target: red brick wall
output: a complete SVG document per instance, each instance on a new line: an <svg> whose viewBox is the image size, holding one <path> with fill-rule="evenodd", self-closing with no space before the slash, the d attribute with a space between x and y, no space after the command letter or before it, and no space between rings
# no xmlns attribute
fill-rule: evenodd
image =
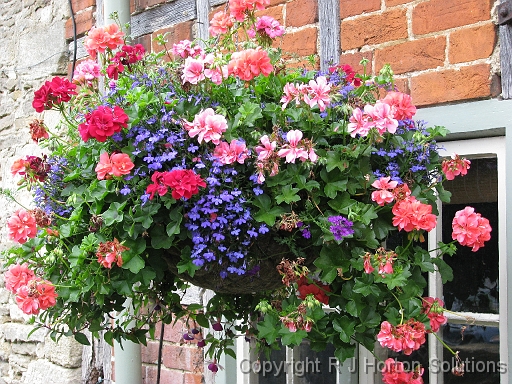
<svg viewBox="0 0 512 384"><path fill-rule="evenodd" d="M497 96L500 90L494 86L499 80L495 74L493 53L497 43L496 27L491 14L495 0L427 0L422 2L402 0L372 0L364 1L340 0L341 34L341 44L342 54L339 62L347 62L354 65L363 57L369 59L372 73L379 71L385 63L389 63L404 85L417 105L429 105L441 103Z"/></svg>
<svg viewBox="0 0 512 384"><path fill-rule="evenodd" d="M165 325L164 332L164 339L162 351L162 362L160 384L198 384L202 383L204 365L203 354L203 350L196 345L196 341L183 341L183 334L187 332L188 328L183 321L177 321L175 324ZM158 324L155 336L156 340L148 342L147 346L143 346L141 351L142 359L143 384L154 384L156 381L160 331L160 324Z"/></svg>

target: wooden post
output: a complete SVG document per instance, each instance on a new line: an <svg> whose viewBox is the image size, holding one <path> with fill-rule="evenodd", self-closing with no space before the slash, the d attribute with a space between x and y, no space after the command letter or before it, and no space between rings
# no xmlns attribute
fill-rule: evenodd
<svg viewBox="0 0 512 384"><path fill-rule="evenodd" d="M340 33L339 0L318 0L319 20L320 48L320 64L322 70L327 70L330 63L338 64L341 50L340 43Z"/></svg>

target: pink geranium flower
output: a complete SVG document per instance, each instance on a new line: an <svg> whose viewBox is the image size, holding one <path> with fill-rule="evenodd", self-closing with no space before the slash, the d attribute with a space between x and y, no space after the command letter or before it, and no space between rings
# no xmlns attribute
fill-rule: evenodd
<svg viewBox="0 0 512 384"><path fill-rule="evenodd" d="M184 127L188 132L190 137L198 136L198 141L199 143L211 141L213 144L218 145L223 132L225 132L227 128L227 121L225 117L219 114L216 114L212 108L208 108L198 114L197 114L192 122L184 121Z"/></svg>
<svg viewBox="0 0 512 384"><path fill-rule="evenodd" d="M258 155L258 160L262 161L267 159L271 157L274 153L277 145L276 141L274 141L270 142L269 136L265 135L260 138L260 140L261 146L256 147L255 150Z"/></svg>
<svg viewBox="0 0 512 384"><path fill-rule="evenodd" d="M392 222L394 226L398 227L399 230L405 230L406 232L410 232L414 230L424 230L429 231L436 227L436 216L430 212L432 212L432 206L420 202L413 196L409 196L398 202L392 207L392 212L394 215Z"/></svg>
<svg viewBox="0 0 512 384"><path fill-rule="evenodd" d="M462 158L459 155L453 154L450 160L443 160L442 165L442 170L445 175L447 180L452 180L459 175L463 176L467 174L467 172L470 168L471 163L469 160Z"/></svg>
<svg viewBox="0 0 512 384"><path fill-rule="evenodd" d="M423 323L411 319L406 323L394 326L387 321L382 322L380 331L377 336L377 339L382 346L397 352L403 351L404 355L409 355L414 351L419 349L426 341L426 330Z"/></svg>
<svg viewBox="0 0 512 384"><path fill-rule="evenodd" d="M370 116L366 113L365 113L359 108L354 108L352 115L349 119L349 122L347 127L348 131L352 137L354 137L359 134L359 135L364 137L368 135L368 133L372 126L370 122Z"/></svg>
<svg viewBox="0 0 512 384"><path fill-rule="evenodd" d="M304 95L304 101L312 108L317 105L322 113L330 103L330 98L329 94L331 86L327 81L326 76L320 76L315 80L310 80L308 84L307 90L307 94Z"/></svg>
<svg viewBox="0 0 512 384"><path fill-rule="evenodd" d="M390 105L393 117L393 118L398 120L411 119L416 113L416 107L412 103L412 99L409 95L399 92L389 92L382 100L383 103Z"/></svg>
<svg viewBox="0 0 512 384"><path fill-rule="evenodd" d="M244 142L235 139L229 144L226 142L222 142L216 147L214 151L214 155L221 163L225 165L230 164L237 162L243 164L245 160L249 155L249 153Z"/></svg>
<svg viewBox="0 0 512 384"><path fill-rule="evenodd" d="M133 168L134 164L128 155L124 153L115 153L109 156L107 152L103 152L100 156L100 160L98 164L95 169L97 173L97 178L100 180L105 179L108 175L112 175L117 177L129 174Z"/></svg>
<svg viewBox="0 0 512 384"><path fill-rule="evenodd" d="M96 58L97 53L104 53L108 49L112 50L124 44L124 33L119 28L117 24L111 24L104 27L93 27L88 33L83 43L85 47L92 59Z"/></svg>
<svg viewBox="0 0 512 384"><path fill-rule="evenodd" d="M285 31L284 27L279 24L279 22L270 16L263 16L257 18L255 26L258 33L265 35L272 39L283 35Z"/></svg>
<svg viewBox="0 0 512 384"><path fill-rule="evenodd" d="M216 36L221 34L225 34L229 28L233 26L233 20L231 16L223 11L218 11L220 12L215 13L210 22L209 32L211 36Z"/></svg>
<svg viewBox="0 0 512 384"><path fill-rule="evenodd" d="M24 209L19 209L14 213L8 221L9 233L9 237L14 240L21 244L25 243L29 238L34 238L37 233L36 220L32 213Z"/></svg>
<svg viewBox="0 0 512 384"><path fill-rule="evenodd" d="M25 285L22 286L17 290L15 299L19 308L26 314L33 315L37 315L41 310L45 310L55 305L56 303L57 293L55 292L55 288L51 282L36 277L30 281Z"/></svg>
<svg viewBox="0 0 512 384"><path fill-rule="evenodd" d="M173 55L178 56L184 58L201 56L203 54L203 50L200 46L196 45L192 46L192 42L188 40L183 40L178 43L173 44L171 51Z"/></svg>
<svg viewBox="0 0 512 384"><path fill-rule="evenodd" d="M423 297L423 313L427 314L429 319L432 332L437 332L441 326L447 323L447 317L443 315L443 309L444 303L441 299L429 297Z"/></svg>
<svg viewBox="0 0 512 384"><path fill-rule="evenodd" d="M255 49L249 49L242 51L238 51L233 53L228 64L228 71L229 75L233 75L238 77L242 80L249 81L261 74L267 76L274 70L267 52L259 48Z"/></svg>
<svg viewBox="0 0 512 384"><path fill-rule="evenodd" d="M8 270L4 273L5 284L5 288L11 292L16 293L18 289L22 286L27 285L29 281L33 279L35 276L34 272L28 268L28 264L24 263L20 265L19 263L18 263L14 265L10 265Z"/></svg>
<svg viewBox="0 0 512 384"><path fill-rule="evenodd" d="M475 211L473 207L465 207L463 210L457 211L452 222L452 239L458 241L461 245L471 247L473 252L476 252L479 248L484 246L484 242L490 240L491 227L488 220Z"/></svg>
<svg viewBox="0 0 512 384"><path fill-rule="evenodd" d="M390 181L391 177L382 177L372 183L373 188L378 188L378 191L373 191L371 196L372 200L377 202L380 206L384 206L387 203L391 203L394 199L394 194L391 192L397 187L398 183L395 181Z"/></svg>
<svg viewBox="0 0 512 384"><path fill-rule="evenodd" d="M381 135L387 132L391 133L395 133L398 126L398 122L393 116L391 108L388 104L378 101L377 100L375 106L367 105L365 107L365 112L370 116L372 120L372 124L378 131Z"/></svg>
<svg viewBox="0 0 512 384"><path fill-rule="evenodd" d="M424 369L419 366L414 369L416 370L409 372L405 371L403 362L396 361L392 358L387 358L384 363L384 367L381 372L382 372L382 380L384 384L423 384L423 380L421 377L424 371Z"/></svg>
<svg viewBox="0 0 512 384"><path fill-rule="evenodd" d="M295 104L298 106L300 103L301 99L305 92L306 87L302 84L298 86L293 83L286 83L283 89L283 95L280 101L283 105L282 106L282 111L286 108L289 102L295 99Z"/></svg>
<svg viewBox="0 0 512 384"><path fill-rule="evenodd" d="M100 70L100 66L97 62L90 59L88 59L81 62L76 66L75 71L73 77L73 82L79 84L90 86L92 85L93 81L101 76Z"/></svg>
<svg viewBox="0 0 512 384"><path fill-rule="evenodd" d="M193 84L197 84L201 81L205 79L204 68L204 63L202 59L196 59L192 57L187 57L185 60L182 77L183 84L187 82Z"/></svg>
<svg viewBox="0 0 512 384"><path fill-rule="evenodd" d="M303 135L300 130L292 130L287 133L288 144L282 147L284 148L278 151L278 157L284 157L286 158L285 162L290 163L294 163L297 158L303 161L307 160L309 157L309 155L302 145L299 145Z"/></svg>

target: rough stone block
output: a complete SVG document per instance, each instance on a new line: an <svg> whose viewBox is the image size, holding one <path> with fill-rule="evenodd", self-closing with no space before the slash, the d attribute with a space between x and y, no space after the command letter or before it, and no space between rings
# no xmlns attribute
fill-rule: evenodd
<svg viewBox="0 0 512 384"><path fill-rule="evenodd" d="M44 354L47 359L54 363L67 368L77 368L81 366L82 360L82 354L83 346L70 337L63 337L56 342L47 337L44 347Z"/></svg>
<svg viewBox="0 0 512 384"><path fill-rule="evenodd" d="M19 341L24 342L43 342L48 331L44 329L39 329L32 333L29 338L29 334L34 328L34 326L26 324L9 323L5 323L0 325L0 333L4 335L5 340L13 342Z"/></svg>
<svg viewBox="0 0 512 384"><path fill-rule="evenodd" d="M74 384L81 383L81 368L72 369L64 368L58 365L54 364L47 360L43 359L41 360L32 361L29 365L27 370L23 376L23 384L30 384L53 383L66 384Z"/></svg>

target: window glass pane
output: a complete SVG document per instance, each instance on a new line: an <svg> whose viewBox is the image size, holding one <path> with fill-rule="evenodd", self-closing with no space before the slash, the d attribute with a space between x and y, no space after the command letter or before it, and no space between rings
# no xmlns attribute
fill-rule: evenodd
<svg viewBox="0 0 512 384"><path fill-rule="evenodd" d="M336 384L336 377L338 371L334 354L334 348L332 345L328 345L324 351L318 352L311 350L308 341L304 341L299 348L299 353L298 362L301 362L301 366L295 365L295 374L297 378L295 381L298 384Z"/></svg>
<svg viewBox="0 0 512 384"><path fill-rule="evenodd" d="M291 373L290 367L287 365L286 352L286 347L282 346L280 350L272 350L268 360L264 355L260 357L260 366L261 368L258 374L258 384L281 384L286 383L286 373L289 369Z"/></svg>
<svg viewBox="0 0 512 384"><path fill-rule="evenodd" d="M443 374L444 380L444 384L455 384L459 383L470 384L496 384L500 383L500 375L506 371L506 364L499 361L499 333L497 327L491 327L471 325L467 326L456 324L447 324L443 329L443 341L454 351L459 351L459 356L461 361L464 365L464 376L453 375L452 369L456 366L456 360L450 352L445 348L443 352L444 358L443 362L437 361L432 361L431 368L435 374Z"/></svg>
<svg viewBox="0 0 512 384"><path fill-rule="evenodd" d="M442 237L444 242L452 242L452 220L456 212L470 206L474 207L476 211L489 220L492 229L491 240L476 252L472 252L471 247L457 245L457 253L452 257L443 258L453 269L454 279L443 286L444 299L447 309L454 311L461 311L487 313L498 313L498 285L499 263L498 240L497 171L497 158L484 158L482 159L472 159L470 168L467 175L457 177L452 181L446 183L446 188L453 193L450 204L443 204Z"/></svg>

